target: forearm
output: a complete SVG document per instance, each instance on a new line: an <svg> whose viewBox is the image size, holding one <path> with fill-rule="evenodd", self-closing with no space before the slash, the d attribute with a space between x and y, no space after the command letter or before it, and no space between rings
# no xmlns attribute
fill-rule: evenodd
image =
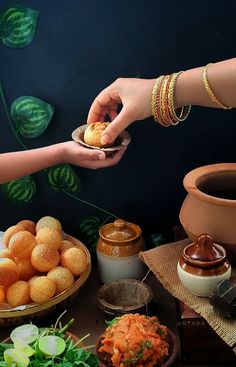
<svg viewBox="0 0 236 367"><path fill-rule="evenodd" d="M197 105L211 107L218 107L211 100L205 89L202 77L204 67L190 69L179 75L175 88L175 108L186 105ZM208 67L207 75L210 86L216 97L226 106L236 107L236 58L235 58L213 64Z"/></svg>
<svg viewBox="0 0 236 367"><path fill-rule="evenodd" d="M45 147L26 151L13 152L0 154L0 184L31 174L43 169L63 162L63 158L64 154L63 144L57 144Z"/></svg>

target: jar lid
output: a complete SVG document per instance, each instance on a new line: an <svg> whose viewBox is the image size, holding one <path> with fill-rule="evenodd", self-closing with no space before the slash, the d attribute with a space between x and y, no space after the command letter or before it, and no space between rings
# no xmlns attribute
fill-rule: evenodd
<svg viewBox="0 0 236 367"><path fill-rule="evenodd" d="M223 259L225 258L226 254L224 248L214 243L213 239L212 238L209 234L202 234L200 235L199 235L196 241L185 248L183 252L183 255L185 259L192 263L213 263L213 262L217 263Z"/></svg>
<svg viewBox="0 0 236 367"><path fill-rule="evenodd" d="M134 240L140 236L142 232L141 228L137 225L133 223L127 222L122 219L116 219L113 223L109 223L103 226L99 231L100 236L104 239L107 240L117 242L125 242L129 241Z"/></svg>

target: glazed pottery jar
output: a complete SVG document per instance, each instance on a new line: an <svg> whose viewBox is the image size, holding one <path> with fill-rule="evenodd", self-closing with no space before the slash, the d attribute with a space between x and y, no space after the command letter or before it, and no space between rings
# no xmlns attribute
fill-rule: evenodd
<svg viewBox="0 0 236 367"><path fill-rule="evenodd" d="M226 257L226 252L223 247L213 242L211 236L207 234L203 234L198 237L196 242L192 243L184 248L182 255L178 262L177 269L179 277L183 285L192 293L198 296L207 297L209 296L213 288L220 282L225 279L229 279L231 274L231 266Z"/></svg>
<svg viewBox="0 0 236 367"><path fill-rule="evenodd" d="M142 237L142 231L140 227L134 223L126 222L121 219L117 219L112 223L108 223L101 228L99 232L100 237L97 244L97 258L100 280L104 283L120 279L126 279L131 278L140 280L144 275L145 269L144 264L139 257L139 252L144 249L144 241Z"/></svg>
<svg viewBox="0 0 236 367"><path fill-rule="evenodd" d="M210 234L215 242L223 246L227 252L227 256L231 264L236 264L236 163L221 163L199 167L189 172L184 178L183 184L188 193L182 205L179 217L185 231L193 242L195 241L198 235L202 233L206 233Z"/></svg>

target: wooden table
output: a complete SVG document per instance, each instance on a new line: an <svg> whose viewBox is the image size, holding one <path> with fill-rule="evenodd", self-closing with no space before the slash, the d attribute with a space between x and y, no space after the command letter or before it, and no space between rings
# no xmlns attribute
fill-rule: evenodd
<svg viewBox="0 0 236 367"><path fill-rule="evenodd" d="M70 329L70 331L80 337L90 334L90 335L86 340L86 345L90 345L95 344L99 336L106 327L105 321L107 318L101 310L97 307L96 300L97 292L101 284L98 278L97 270L93 269L87 281L74 300L61 320L63 325L67 323L73 317L75 321ZM176 313L175 300L163 287L157 280L154 275L150 274L145 282L150 285L154 293L154 300L152 309L158 317L161 323L165 324L174 332L178 335L176 320ZM54 324L60 313L52 315L48 318L40 321L39 326L49 326ZM1 327L0 332L0 339L2 340L7 337L8 337L11 331L15 327ZM180 359L179 355L172 367L181 367L182 365ZM223 366L226 367L232 367L230 366ZM204 367L208 366L200 366Z"/></svg>

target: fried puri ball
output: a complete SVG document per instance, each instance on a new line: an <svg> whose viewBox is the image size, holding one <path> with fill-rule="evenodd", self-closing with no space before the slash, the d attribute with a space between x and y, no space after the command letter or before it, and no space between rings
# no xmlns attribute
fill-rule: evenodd
<svg viewBox="0 0 236 367"><path fill-rule="evenodd" d="M0 305L2 305L4 303L5 299L5 295L4 288L2 287L0 287Z"/></svg>
<svg viewBox="0 0 236 367"><path fill-rule="evenodd" d="M86 144L102 148L103 147L107 147L110 145L108 144L104 145L103 143L102 145L101 138L102 134L109 123L105 122L94 122L96 123L92 123L87 126L84 132L84 141Z"/></svg>
<svg viewBox="0 0 236 367"><path fill-rule="evenodd" d="M21 226L25 229L24 230L31 232L34 235L36 235L36 225L33 221L25 219L26 220L22 220L16 224Z"/></svg>
<svg viewBox="0 0 236 367"><path fill-rule="evenodd" d="M72 242L68 240L62 240L61 245L59 249L60 253L61 252L65 250L70 248L75 247L75 244Z"/></svg>
<svg viewBox="0 0 236 367"><path fill-rule="evenodd" d="M36 303L42 303L46 302L51 299L54 295L56 290L56 285L55 281L46 276L38 276L30 282L30 298Z"/></svg>
<svg viewBox="0 0 236 367"><path fill-rule="evenodd" d="M60 234L62 230L62 228L61 224L59 220L51 216L45 216L40 219L39 220L36 224L36 233L38 233L38 232L41 228L48 227L56 229Z"/></svg>
<svg viewBox="0 0 236 367"><path fill-rule="evenodd" d="M10 227L4 232L3 239L3 243L7 248L11 237L18 232L24 230L24 226L23 228L22 226L17 224L18 225L14 225Z"/></svg>
<svg viewBox="0 0 236 367"><path fill-rule="evenodd" d="M19 280L18 281L9 286L7 290L6 297L8 303L11 307L15 307L28 304L30 301L30 286L27 281Z"/></svg>
<svg viewBox="0 0 236 367"><path fill-rule="evenodd" d="M27 281L31 278L35 276L38 272L37 271L33 266L30 258L26 259L15 259L15 261L18 267L19 271L19 280L22 280Z"/></svg>
<svg viewBox="0 0 236 367"><path fill-rule="evenodd" d="M19 277L19 270L17 264L12 260L8 258L0 258L0 286L5 287L7 287L17 281Z"/></svg>
<svg viewBox="0 0 236 367"><path fill-rule="evenodd" d="M86 270L87 264L87 257L84 251L77 247L73 247L63 251L61 254L61 264L64 268L65 267L71 271L73 275L79 276Z"/></svg>
<svg viewBox="0 0 236 367"><path fill-rule="evenodd" d="M66 268L61 266L57 266L49 271L47 275L50 279L54 280L56 285L56 290L55 294L58 294L66 290L70 287L71 287L74 282L74 278L73 275L70 270Z"/></svg>
<svg viewBox="0 0 236 367"><path fill-rule="evenodd" d="M0 258L6 258L13 259L13 256L11 252L8 248L3 248L5 249L0 250Z"/></svg>
<svg viewBox="0 0 236 367"><path fill-rule="evenodd" d="M61 233L57 230L53 228L47 227L43 227L38 231L36 236L36 240L38 244L44 243L49 245L53 248L57 250L60 248L62 240Z"/></svg>
<svg viewBox="0 0 236 367"><path fill-rule="evenodd" d="M42 272L47 272L53 268L58 265L60 258L59 252L54 248L47 244L39 244L34 247L34 248L31 254L31 262L34 268L39 271Z"/></svg>
<svg viewBox="0 0 236 367"><path fill-rule="evenodd" d="M31 287L32 282L37 278L42 275L36 275L34 276L28 280L28 282L30 285Z"/></svg>
<svg viewBox="0 0 236 367"><path fill-rule="evenodd" d="M36 241L35 237L31 232L27 231L23 230L25 231L20 231L14 234L11 238L9 242L9 249L14 257L19 258L30 258L32 250L36 245Z"/></svg>

